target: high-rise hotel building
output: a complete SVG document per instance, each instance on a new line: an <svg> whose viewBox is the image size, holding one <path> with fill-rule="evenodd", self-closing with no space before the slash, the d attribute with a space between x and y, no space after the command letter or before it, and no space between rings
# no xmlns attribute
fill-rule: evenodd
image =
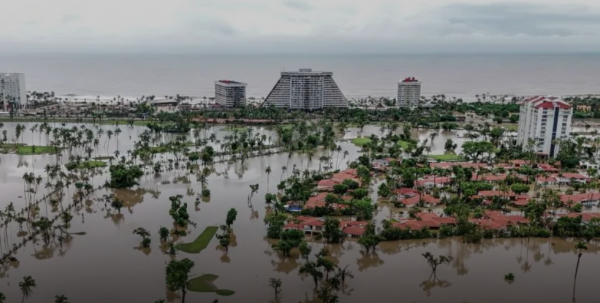
<svg viewBox="0 0 600 303"><path fill-rule="evenodd" d="M25 84L25 77L23 73L0 73L0 101L3 105L6 112L8 104L15 104L15 107L20 108L27 103L27 98Z"/></svg>
<svg viewBox="0 0 600 303"><path fill-rule="evenodd" d="M220 80L215 82L215 102L220 105L224 107L242 107L246 105L246 88L247 84L235 81L227 80Z"/></svg>
<svg viewBox="0 0 600 303"><path fill-rule="evenodd" d="M401 107L417 107L419 104L421 93L421 82L414 77L408 77L398 82L398 88L397 95L396 106Z"/></svg>
<svg viewBox="0 0 600 303"><path fill-rule="evenodd" d="M265 100L262 106L273 106L283 108L307 110L315 110L330 107L348 107L348 103L345 97L335 82L332 77L333 72L318 72L311 69L300 69L299 71L285 72L281 72L281 76L278 81Z"/></svg>
<svg viewBox="0 0 600 303"><path fill-rule="evenodd" d="M571 129L571 123L573 112L572 106L563 100L557 97L543 96L537 96L526 99L520 106L518 133L517 143L527 148L531 138L533 145L534 152L554 157L558 154L559 146L556 142L556 139L565 138L569 136Z"/></svg>

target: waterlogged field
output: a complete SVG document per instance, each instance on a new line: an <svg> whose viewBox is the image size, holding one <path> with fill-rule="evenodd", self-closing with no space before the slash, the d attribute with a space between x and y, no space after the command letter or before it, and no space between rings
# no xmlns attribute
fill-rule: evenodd
<svg viewBox="0 0 600 303"><path fill-rule="evenodd" d="M109 167L95 162L88 165L78 164L70 171L63 166L86 154L110 165L110 157L129 157L145 127L120 125L118 135L115 126L85 124L99 141L91 152L80 146L65 147L57 154L48 153L27 155L11 152L0 155L0 209L4 211L11 202L17 212L48 194L59 176L52 178L46 166L60 164L65 174L74 174L73 182L64 188L64 198L57 203L52 195L21 215L34 221L42 217L58 218L54 225L62 224L61 212L66 211L72 215L69 226L44 242L43 235L28 239L33 228L29 223L10 222L0 228L0 257L24 242L11 256L15 259L0 266L0 290L7 298L6 302L20 302L24 296L18 285L25 276L31 276L36 282L32 295L25 298L25 302L52 302L56 295L66 295L70 302L154 302L160 299L179 303L182 294L168 291L165 284L165 266L171 259L168 246L159 237L159 227L173 228L170 196L182 195L181 202L186 203L190 222L184 234L176 237L175 243L198 243L190 253L177 251L176 259L190 258L196 264L191 270L186 302L274 302L319 302L312 279L299 275L298 270L304 262L295 248L289 257L283 257L270 247L276 240L266 239L264 194L277 192L277 183L289 177L294 168L302 171L320 169L319 158L332 152L320 149L311 156L297 152L246 156L243 161L221 161L216 157L204 184L196 172L190 173L185 158L178 169L175 164L177 156L170 153L153 154L152 161L163 163L159 174L150 166L146 167L138 185L130 189L100 189L110 178ZM482 244L464 244L461 239L395 241L381 243L374 254L365 255L356 240L348 239L342 244L328 244L308 238L314 254L324 247L331 252L330 260L341 267L348 266L354 277L346 279L339 293L339 302L532 302L573 302L573 279L577 258L574 240L525 238L483 240ZM592 241L581 257L575 292L577 302L597 302L597 284L600 279L598 243ZM356 127L340 135L337 143L343 151L332 154L334 166L343 170L347 161L360 156L360 148L350 142L352 138L380 133L378 127L368 126L361 132ZM7 130L8 143L52 147L52 135L30 130L34 123L21 123L26 128L16 139L14 123L4 123L3 130ZM208 227L224 225L227 213L232 208L237 209L237 219L233 222L231 242L227 254L215 237L207 241L203 233ZM218 126L185 135L190 141L200 138L207 139L217 152L234 130ZM439 267L435 279L431 278L431 269L421 254L426 252L454 257L450 263ZM461 143L459 132L443 132L433 140L431 155L443 154L445 141L449 138ZM269 128L248 127L269 145L278 142L276 132ZM374 219L379 222L402 210L389 208L388 203L379 203ZM268 278L281 278L282 291L276 301ZM176 134L153 134L154 144L176 141ZM142 227L148 231L151 242L148 248L141 247L142 238L133 231ZM124 203L120 209L115 208L103 197L111 194ZM77 188L75 180L85 181L93 187L88 194ZM413 130L413 137L429 138L427 131ZM210 189L210 197L201 197L202 188ZM33 181L27 183L23 176L33 172ZM259 184L257 192L251 195L250 185ZM511 273L515 276L514 281L506 281L504 276ZM81 203L68 208L82 196ZM96 136L101 128L103 136ZM371 196L377 198L376 189Z"/></svg>

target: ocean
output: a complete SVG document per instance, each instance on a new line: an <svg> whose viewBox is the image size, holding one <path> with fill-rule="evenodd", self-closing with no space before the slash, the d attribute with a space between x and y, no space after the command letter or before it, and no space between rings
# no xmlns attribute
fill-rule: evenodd
<svg viewBox="0 0 600 303"><path fill-rule="evenodd" d="M266 96L279 78L280 71L304 68L333 72L333 77L347 98L394 96L396 92L396 84L401 78L413 76L422 80L422 94L426 96L441 94L471 100L477 94L489 93L493 95L561 95L600 94L600 54L559 54L537 55L528 54L478 55L239 55L183 55L149 54L0 54L0 72L21 72L26 74L27 91L54 91L56 95L75 95L70 98L86 99L121 97L134 98L144 95L155 95L159 97L177 94L201 98L214 96L214 80L229 79L248 83L247 96L259 98Z"/></svg>

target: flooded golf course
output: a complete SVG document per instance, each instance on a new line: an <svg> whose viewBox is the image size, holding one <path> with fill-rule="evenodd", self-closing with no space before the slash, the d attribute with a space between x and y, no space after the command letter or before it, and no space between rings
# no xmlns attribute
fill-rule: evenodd
<svg viewBox="0 0 600 303"><path fill-rule="evenodd" d="M52 302L55 295L65 294L71 302L154 302L161 298L179 303L178 295L167 291L165 284L165 266L171 259L160 244L158 231L161 226L172 228L174 220L169 216L170 196L183 195L193 225L188 225L187 234L180 241L191 242L208 226L223 225L228 209L237 208L237 218L232 226L234 237L226 255L215 237L200 254L177 253L177 258L188 258L195 262L191 275L213 274L219 276L213 283L218 288L236 291L232 296L220 296L215 293L187 292L186 302L212 302L216 298L221 303L271 302L319 302L311 278L301 276L297 271L304 261L295 248L289 258L284 258L270 247L276 240L266 239L264 194L277 192L277 184L290 175L293 166L301 171L320 168L318 151L311 159L303 154L288 152L249 158L235 163L215 163L207 181L211 196L194 206L202 188L198 179L185 168L166 170L157 175L148 168L135 189L99 189L86 198L82 205L71 210L73 217L69 229L73 237L61 245L55 238L47 245L40 239L29 242L12 255L19 261L0 266L0 291L6 295L8 302L21 302L22 294L18 285L24 276L33 276L37 285L25 303ZM348 265L355 278L346 280L338 302L480 302L493 303L516 302L573 302L574 275L577 258L575 247L576 240L552 238L548 239L490 239L478 244L463 244L462 239L418 240L382 242L373 254L365 255L356 240L348 239L342 244L328 244L308 238L314 255L322 246L331 252L330 259L342 267ZM26 206L23 175L30 172L44 177L37 188L35 200L47 194L45 186L48 177L45 166L57 164L57 155L20 155L11 153L0 155L0 210L12 202L17 211ZM581 259L575 292L576 302L598 302L600 296L597 292L600 275L600 244L592 240ZM147 127L120 125L121 133L109 139L103 138L92 156L114 156L115 150L126 156ZM12 222L0 229L1 255L26 238L28 227ZM344 169L346 161L356 159L360 154L360 149L347 140L359 134L365 136L378 133L378 126L366 126L363 131L352 129L340 138L339 144L348 154L338 167ZM451 263L437 268L437 281L430 280L431 269L422 255L426 252L454 257ZM26 129L18 140L26 144L47 145L50 139L48 135L28 131L36 123L23 123ZM432 146L431 154L442 154L448 137L460 145L462 131L440 132ZM110 176L107 167L85 172L94 188L104 184ZM152 242L149 249L139 249L140 237L132 233L138 227L145 227L151 234ZM199 133L202 139L215 133L217 141L232 133L223 126L215 126ZM106 205L102 197L112 193L125 203L119 214ZM51 206L47 201L39 204L39 214L54 219L60 212L60 206ZM391 215L387 204L378 204L374 219L379 223ZM273 289L268 286L269 278L281 278L283 291L275 301ZM275 139L277 134L267 127L253 127L253 132ZM15 122L3 124L10 142L14 136ZM422 140L428 137L429 130L413 130L413 136ZM86 124L86 128L114 130L115 126ZM67 205L76 190L71 185L62 203ZM168 142L175 139L175 134L159 134L159 141ZM248 204L251 184L260 184L259 189ZM70 150L63 150L61 164L67 164ZM516 276L511 284L503 278L509 272ZM169 158L168 154L157 154L156 158ZM195 140L191 131L188 140ZM264 173L268 166L271 174Z"/></svg>

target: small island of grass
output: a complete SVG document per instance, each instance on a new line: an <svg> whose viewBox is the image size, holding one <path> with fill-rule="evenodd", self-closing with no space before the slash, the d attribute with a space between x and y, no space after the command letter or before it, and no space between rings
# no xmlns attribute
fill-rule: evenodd
<svg viewBox="0 0 600 303"><path fill-rule="evenodd" d="M81 169L91 169L95 168L106 167L107 163L103 161L95 160L93 161L72 162L65 164L65 166L68 170Z"/></svg>
<svg viewBox="0 0 600 303"><path fill-rule="evenodd" d="M19 155L33 155L50 154L54 154L61 150L60 148L49 146L42 146L30 145L20 144L4 144L0 145L0 153L15 153Z"/></svg>
<svg viewBox="0 0 600 303"><path fill-rule="evenodd" d="M218 277L217 275L209 274L204 275L200 276L187 281L186 285L188 290L195 292L213 292L219 295L225 296L229 296L234 294L235 292L231 290L223 289L218 289L213 283Z"/></svg>
<svg viewBox="0 0 600 303"><path fill-rule="evenodd" d="M200 252L206 248L218 230L218 226L208 226L193 242L187 243L182 243L175 246L176 249L187 253L192 253L196 254Z"/></svg>
<svg viewBox="0 0 600 303"><path fill-rule="evenodd" d="M360 138L355 138L350 141L355 145L359 146L363 146L370 143L371 141L371 139L367 137L358 137Z"/></svg>
<svg viewBox="0 0 600 303"><path fill-rule="evenodd" d="M239 132L243 132L248 130L248 127L239 127L230 126L223 128L223 131Z"/></svg>
<svg viewBox="0 0 600 303"><path fill-rule="evenodd" d="M371 139L368 137L359 137L351 140L351 141L354 145L361 146L361 147L371 142ZM400 140L397 144L403 149L404 149L408 148L409 144L409 142Z"/></svg>

